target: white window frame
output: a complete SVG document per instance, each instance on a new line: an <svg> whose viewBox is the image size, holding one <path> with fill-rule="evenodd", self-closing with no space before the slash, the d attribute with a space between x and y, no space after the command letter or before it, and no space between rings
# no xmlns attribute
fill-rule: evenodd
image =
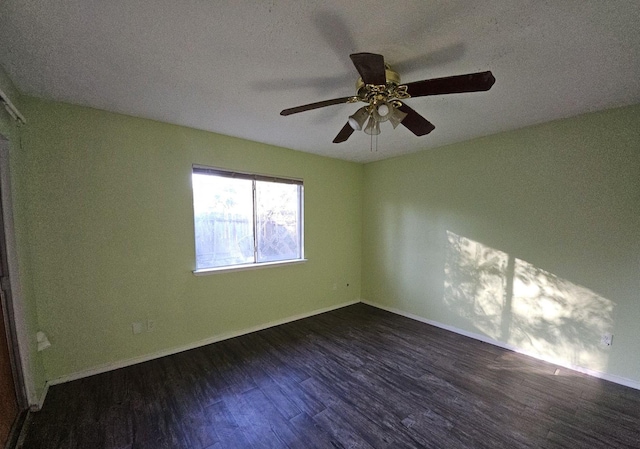
<svg viewBox="0 0 640 449"><path fill-rule="evenodd" d="M253 180L253 221L254 227L253 231L254 243L254 262L250 263L221 266L219 267L194 269L193 273L198 276L231 271L239 271L278 266L299 264L307 261L304 255L304 184L303 179L268 175L248 172L243 172L239 171L201 165L193 165L191 173L192 175L197 173L215 176ZM300 210L298 222L298 234L300 249L300 257L295 259L291 259L267 262L258 262L255 252L257 243L256 227L256 211L257 207L256 200L256 193L255 189L256 181L262 181L278 183L294 184L300 186L299 205ZM195 244L195 207L193 211L194 223L194 246ZM192 184L192 195L194 193Z"/></svg>

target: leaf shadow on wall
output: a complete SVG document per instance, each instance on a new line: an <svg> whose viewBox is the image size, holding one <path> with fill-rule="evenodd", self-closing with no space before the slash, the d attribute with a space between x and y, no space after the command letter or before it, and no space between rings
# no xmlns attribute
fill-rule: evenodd
<svg viewBox="0 0 640 449"><path fill-rule="evenodd" d="M446 306L484 335L517 348L526 353L551 361L602 371L606 369L608 358L607 348L600 343L603 334L612 332L615 303L582 286L573 283L504 252L451 232L447 230L447 247L445 265L444 301Z"/></svg>

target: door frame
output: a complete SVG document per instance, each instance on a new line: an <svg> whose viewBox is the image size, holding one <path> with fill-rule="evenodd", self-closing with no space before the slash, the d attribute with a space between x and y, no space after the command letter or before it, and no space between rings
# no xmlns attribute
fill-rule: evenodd
<svg viewBox="0 0 640 449"><path fill-rule="evenodd" d="M23 304L22 285L20 281L18 260L13 215L13 208L10 169L10 142L4 135L0 134L0 185L2 209L2 217L10 283L10 290L4 312L8 331L8 340L12 363L12 369L19 409L23 410L38 405L38 401L31 372L31 361L29 355L29 335L26 325L26 314Z"/></svg>

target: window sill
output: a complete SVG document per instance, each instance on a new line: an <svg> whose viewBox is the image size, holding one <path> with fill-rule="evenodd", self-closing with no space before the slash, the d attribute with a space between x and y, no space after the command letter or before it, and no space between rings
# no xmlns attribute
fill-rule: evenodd
<svg viewBox="0 0 640 449"><path fill-rule="evenodd" d="M197 276L203 276L225 272L242 271L258 269L270 267L292 265L304 263L308 261L308 259L297 259L293 260L270 262L256 263L221 267L195 270L192 273Z"/></svg>

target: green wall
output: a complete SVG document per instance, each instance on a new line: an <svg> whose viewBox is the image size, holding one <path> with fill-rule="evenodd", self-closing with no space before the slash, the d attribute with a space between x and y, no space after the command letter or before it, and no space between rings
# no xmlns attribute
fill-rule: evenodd
<svg viewBox="0 0 640 449"><path fill-rule="evenodd" d="M42 353L48 380L141 356L152 354L359 299L360 295L362 175L363 165L326 158L215 134L97 110L23 97L22 106L29 122L24 131L23 148L14 171L21 184L20 220L29 242L24 255L30 266L30 300L37 304L39 327L47 333L53 346ZM306 263L195 277L192 195L190 182L192 163L304 179ZM132 321L155 320L155 330L133 336Z"/></svg>
<svg viewBox="0 0 640 449"><path fill-rule="evenodd" d="M366 165L364 174L363 239L363 299L492 340L544 358L640 382L640 354L638 347L640 312L640 105L585 115ZM603 333L613 333L613 346L603 347L599 342Z"/></svg>
<svg viewBox="0 0 640 449"><path fill-rule="evenodd" d="M19 279L11 279L13 290L17 289L23 294L20 302L23 313L23 322L17 324L25 327L24 332L28 337L26 355L27 359L23 366L27 376L34 384L27 386L28 399L32 401L41 396L45 386L46 376L41 357L37 350L37 343L35 335L38 329L36 306L35 302L29 301L31 285L28 281L28 264L23 256L24 250L28 245L28 239L24 231L22 216L14 210L14 222L16 247L20 255L18 262ZM20 154L21 129L17 126L4 107L0 107L0 136L9 141L9 161L10 165L12 198L14 209L21 203L28 201L23 195L26 180L14 175L18 168L16 162ZM20 101L21 97L11 81L0 66L0 88L18 109L23 109Z"/></svg>
<svg viewBox="0 0 640 449"><path fill-rule="evenodd" d="M22 144L11 148L15 216L21 272L30 332L41 329L48 333L53 346L39 354L30 342L38 391L50 380L177 348L360 299L494 340L544 358L640 382L640 355L636 351L640 313L640 106L604 111L365 165L350 163L172 125L16 95L28 124L20 130ZM305 179L305 246L307 263L198 277L192 274L194 263L192 200L190 177L192 163ZM138 335L132 333L131 322L155 320L155 330ZM14 138L19 132L0 110L0 132ZM614 333L613 347L603 347L599 341L604 333Z"/></svg>

